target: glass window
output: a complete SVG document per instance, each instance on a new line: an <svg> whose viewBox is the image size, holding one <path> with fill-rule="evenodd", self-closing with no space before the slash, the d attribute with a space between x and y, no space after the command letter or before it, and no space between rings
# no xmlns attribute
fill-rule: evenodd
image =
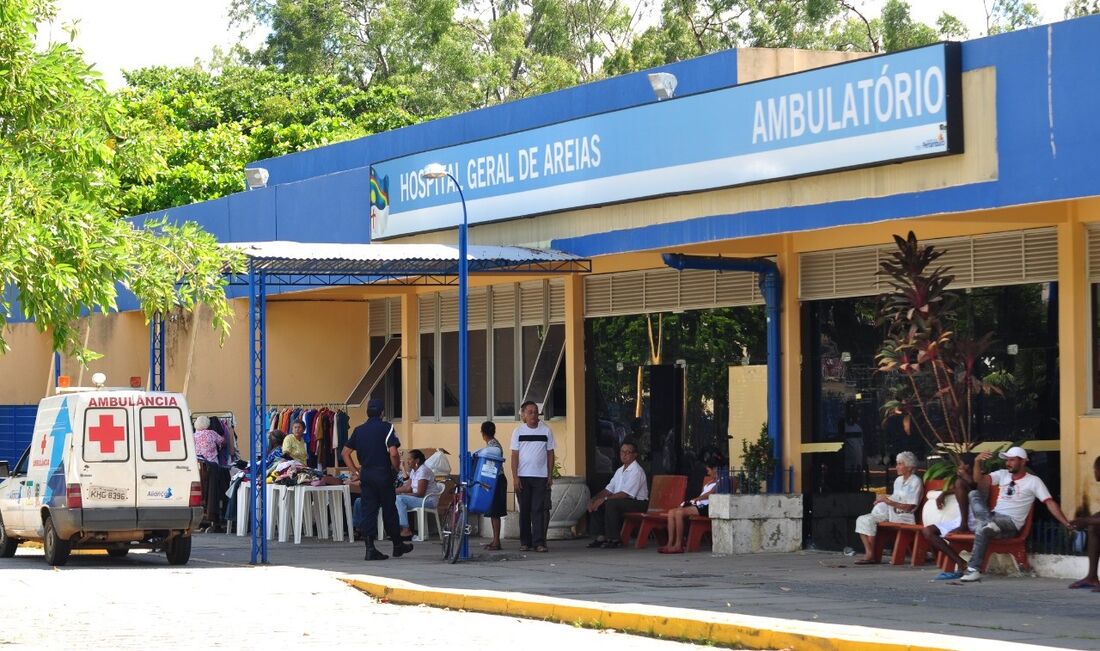
<svg viewBox="0 0 1100 651"><path fill-rule="evenodd" d="M485 417L487 402L487 370L486 339L485 330L469 330L468 335L468 394L469 401L468 414L472 417ZM442 417L457 417L459 413L459 368L458 331L442 333L442 344L443 400Z"/></svg>
<svg viewBox="0 0 1100 651"><path fill-rule="evenodd" d="M493 415L500 417L515 417L518 413L518 406L516 402L514 338L514 328L497 328L493 330L494 378L494 387L493 398L494 410Z"/></svg>
<svg viewBox="0 0 1100 651"><path fill-rule="evenodd" d="M400 359L391 364L382 379L369 396L370 400L381 400L385 407L385 413L390 420L400 419L402 415L402 371ZM381 336L371 336L370 341L371 360L375 358L386 342L386 338Z"/></svg>
<svg viewBox="0 0 1100 651"><path fill-rule="evenodd" d="M420 414L421 418L431 418L435 416L435 362L434 358L435 348L435 335L431 333L422 333L420 337L419 360L420 358L419 371Z"/></svg>

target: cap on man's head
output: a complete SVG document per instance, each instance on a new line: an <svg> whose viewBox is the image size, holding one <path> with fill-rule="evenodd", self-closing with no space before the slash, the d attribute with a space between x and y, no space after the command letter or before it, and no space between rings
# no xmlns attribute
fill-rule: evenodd
<svg viewBox="0 0 1100 651"><path fill-rule="evenodd" d="M367 404L367 409L371 411L381 412L384 408L384 404L382 400L376 399L370 399Z"/></svg>
<svg viewBox="0 0 1100 651"><path fill-rule="evenodd" d="M1014 457L1026 460L1028 459L1028 453L1021 447L1016 446L1010 447L1007 451L999 453L1000 459L1008 459Z"/></svg>

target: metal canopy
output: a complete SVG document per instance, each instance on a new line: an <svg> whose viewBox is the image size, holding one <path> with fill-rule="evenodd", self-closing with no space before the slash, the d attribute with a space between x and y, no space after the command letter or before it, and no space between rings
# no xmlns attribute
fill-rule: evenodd
<svg viewBox="0 0 1100 651"><path fill-rule="evenodd" d="M459 247L439 244L358 244L270 241L226 244L245 253L249 259L246 274L228 274L230 284L247 286L249 299L250 442L254 462L250 466L252 564L268 562L266 530L268 511L265 477L268 469L265 459L266 441L266 296L268 286L352 286L368 284L427 285L459 285L459 271L480 274L538 274L590 272L591 260L551 250L503 246L468 246L465 270L460 263ZM150 331L151 363L155 388L163 388L163 366L165 341L162 321L155 318Z"/></svg>
<svg viewBox="0 0 1100 651"><path fill-rule="evenodd" d="M242 251L250 258L250 269L265 275L265 284L289 286L324 286L387 283L405 285L457 285L459 262L458 247L441 244L378 244L308 243L282 241L234 243L226 245ZM467 258L469 273L484 274L511 273L527 273L536 274L586 272L591 270L590 260L551 250L505 246L469 246ZM249 283L247 274L231 275L230 284L244 285Z"/></svg>

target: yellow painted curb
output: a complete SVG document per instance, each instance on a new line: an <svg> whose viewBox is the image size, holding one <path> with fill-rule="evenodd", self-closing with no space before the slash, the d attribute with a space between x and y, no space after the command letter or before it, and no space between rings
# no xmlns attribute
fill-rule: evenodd
<svg viewBox="0 0 1100 651"><path fill-rule="evenodd" d="M1035 649L1029 645L956 636L821 623L635 604L610 604L505 592L432 588L394 579L369 576L341 578L351 586L377 599L398 604L422 605L534 619L594 628L609 629L667 639L678 639L733 647L757 649L790 649L816 651L973 651L994 646L1001 651Z"/></svg>

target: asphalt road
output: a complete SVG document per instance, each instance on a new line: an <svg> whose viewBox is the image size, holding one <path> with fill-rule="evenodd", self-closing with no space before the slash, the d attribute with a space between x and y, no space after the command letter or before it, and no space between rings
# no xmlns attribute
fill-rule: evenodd
<svg viewBox="0 0 1100 651"><path fill-rule="evenodd" d="M55 569L45 565L40 549L21 549L15 558L0 560L0 584L8 606L0 617L0 649L180 649L205 647L291 651L318 648L453 649L493 649L556 650L597 648L601 651L674 651L698 646L508 617L380 603L339 581L335 572L287 566L248 567L198 558L183 567L167 566L163 555L134 552L122 560L99 555L75 555L65 567Z"/></svg>

